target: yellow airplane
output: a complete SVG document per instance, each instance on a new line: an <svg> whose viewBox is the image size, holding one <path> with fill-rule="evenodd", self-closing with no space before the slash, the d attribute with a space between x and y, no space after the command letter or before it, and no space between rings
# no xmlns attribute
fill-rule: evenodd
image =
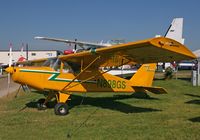
<svg viewBox="0 0 200 140"><path fill-rule="evenodd" d="M55 58L47 59L38 62L44 62L43 66L35 67L37 66L25 66L23 67L11 66L6 69L7 72L11 74L13 81L14 81L23 85L27 85L35 89L49 91L46 99L40 99L38 102L38 109L45 108L46 103L55 97L57 101L57 103L54 108L55 114L58 115L64 115L68 114L69 110L67 103L71 94L75 92L77 93L92 92L109 92L132 93L140 91L145 92L149 91L153 93L159 94L166 93L164 89L160 87L152 87L152 83L154 75L157 62L168 62L192 59L195 59L196 57L190 50L180 43L174 40L167 38L162 37L158 37L129 43L116 45L109 47L94 49L77 53L67 55L59 56ZM107 71L102 72L101 67L110 67L114 66L118 67L129 63L136 64L143 64L130 80L124 79L107 73Z"/></svg>

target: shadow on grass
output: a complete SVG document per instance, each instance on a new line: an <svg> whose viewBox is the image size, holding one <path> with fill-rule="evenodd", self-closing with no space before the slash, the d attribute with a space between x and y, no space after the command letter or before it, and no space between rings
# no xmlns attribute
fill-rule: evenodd
<svg viewBox="0 0 200 140"><path fill-rule="evenodd" d="M191 82L191 78L177 78L177 79L189 82Z"/></svg>
<svg viewBox="0 0 200 140"><path fill-rule="evenodd" d="M200 105L200 100L193 100L189 101L185 102L185 103L190 104L196 104Z"/></svg>
<svg viewBox="0 0 200 140"><path fill-rule="evenodd" d="M142 92L136 92L134 93L130 96L131 95L126 95L130 97L128 98L144 99L149 100L158 100L160 99L156 98L150 96L146 93ZM126 96L124 95L123 95L121 96Z"/></svg>
<svg viewBox="0 0 200 140"><path fill-rule="evenodd" d="M82 105L89 105L98 107L106 109L114 110L125 113L138 113L145 112L162 111L160 110L151 108L147 108L132 106L128 104L120 102L119 100L127 99L129 98L133 98L132 96L128 95L116 95L113 97L85 97L83 102ZM74 95L72 97L72 101L70 103L70 107L72 108L76 106L79 106L81 102L83 97L82 96Z"/></svg>
<svg viewBox="0 0 200 140"><path fill-rule="evenodd" d="M153 98L148 95L143 95L140 93L129 95L115 95L112 97L84 97L84 101L83 98L83 96L77 95L73 95L71 96L71 100L69 103L70 109L80 105L86 105L94 106L106 109L114 110L125 113L137 113L146 112L161 111L161 110L150 108L139 107L133 106L130 105L119 101L120 100L132 98L142 99L149 100L158 100L157 98ZM25 109L26 107L31 108L37 108L37 101L32 101L28 103L27 102ZM54 100L52 101L51 101L47 104L48 108L54 108L56 101ZM82 102L82 104L80 103ZM82 101L83 100L83 103Z"/></svg>
<svg viewBox="0 0 200 140"><path fill-rule="evenodd" d="M28 103L26 103L26 107L33 108L37 108L37 101L32 101ZM47 103L47 105L48 108L54 108L54 107L56 103L56 101L54 100Z"/></svg>
<svg viewBox="0 0 200 140"><path fill-rule="evenodd" d="M188 96L200 98L200 96L199 95L189 94L183 94Z"/></svg>
<svg viewBox="0 0 200 140"><path fill-rule="evenodd" d="M200 122L200 117L197 117L189 119L191 122Z"/></svg>
<svg viewBox="0 0 200 140"><path fill-rule="evenodd" d="M184 103L191 104L196 104L200 105L200 99L193 99L195 100L191 100ZM200 96L199 95L189 94L183 94L191 97L195 97L200 98Z"/></svg>
<svg viewBox="0 0 200 140"><path fill-rule="evenodd" d="M176 80L174 79L186 81L190 82L191 80L191 78L179 78L181 77L176 78L175 75L174 75L172 79L165 79L164 77L160 78L154 78L154 80L159 81L163 81Z"/></svg>
<svg viewBox="0 0 200 140"><path fill-rule="evenodd" d="M19 110L19 112L20 112L26 109L27 108L37 108L37 101L33 101L26 103L24 107ZM47 107L50 108L54 108L54 107L56 103L56 101L54 100L49 102L48 101Z"/></svg>

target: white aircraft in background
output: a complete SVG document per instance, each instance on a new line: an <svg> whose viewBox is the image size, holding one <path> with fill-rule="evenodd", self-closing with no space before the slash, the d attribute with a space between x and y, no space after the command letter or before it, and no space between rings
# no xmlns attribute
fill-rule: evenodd
<svg viewBox="0 0 200 140"><path fill-rule="evenodd" d="M89 50L95 48L95 49L98 48L107 47L118 44L122 44L126 42L125 41L121 39L111 40L110 40L105 43L102 41L99 43L88 42L78 41L76 39L74 40L69 40L54 38L44 37L36 36L38 37L34 37L34 39L45 40L59 42L61 42L69 44L74 44L79 46L84 50ZM76 50L78 48L75 48L75 52Z"/></svg>

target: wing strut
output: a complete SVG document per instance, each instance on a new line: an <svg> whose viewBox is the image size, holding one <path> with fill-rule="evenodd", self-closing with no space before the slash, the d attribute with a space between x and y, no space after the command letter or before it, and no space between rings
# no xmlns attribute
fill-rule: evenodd
<svg viewBox="0 0 200 140"><path fill-rule="evenodd" d="M86 67L82 70L81 71L75 78L64 87L61 91L63 91L72 83L83 73L94 63L99 59L100 59L100 56L97 57ZM84 79L84 81L85 81L85 80Z"/></svg>
<svg viewBox="0 0 200 140"><path fill-rule="evenodd" d="M64 91L62 90L67 90L78 85L90 80L94 78L96 78L104 74L105 73L106 73L111 70L109 69L107 70L103 72L103 71L99 73L84 80L80 80L82 81L74 85L69 87L69 85L70 83L61 90L64 94ZM122 60L122 65L126 64L128 63L123 63L123 62ZM78 75L76 78L75 77L73 81L78 77ZM95 63L93 62L92 62L89 64L92 65L91 63ZM88 67L89 65L86 67L90 68ZM85 68L84 71L86 70ZM82 71L81 73L83 73ZM96 59L97 59L97 58L96 57ZM95 61L96 61L96 60L95 59ZM83 63L83 62L82 61L82 63Z"/></svg>

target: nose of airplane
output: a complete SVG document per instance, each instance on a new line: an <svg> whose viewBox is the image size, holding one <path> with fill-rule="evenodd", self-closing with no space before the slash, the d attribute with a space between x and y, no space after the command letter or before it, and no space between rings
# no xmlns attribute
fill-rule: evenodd
<svg viewBox="0 0 200 140"><path fill-rule="evenodd" d="M9 67L5 69L5 71L11 74L14 72L14 71L13 67Z"/></svg>

